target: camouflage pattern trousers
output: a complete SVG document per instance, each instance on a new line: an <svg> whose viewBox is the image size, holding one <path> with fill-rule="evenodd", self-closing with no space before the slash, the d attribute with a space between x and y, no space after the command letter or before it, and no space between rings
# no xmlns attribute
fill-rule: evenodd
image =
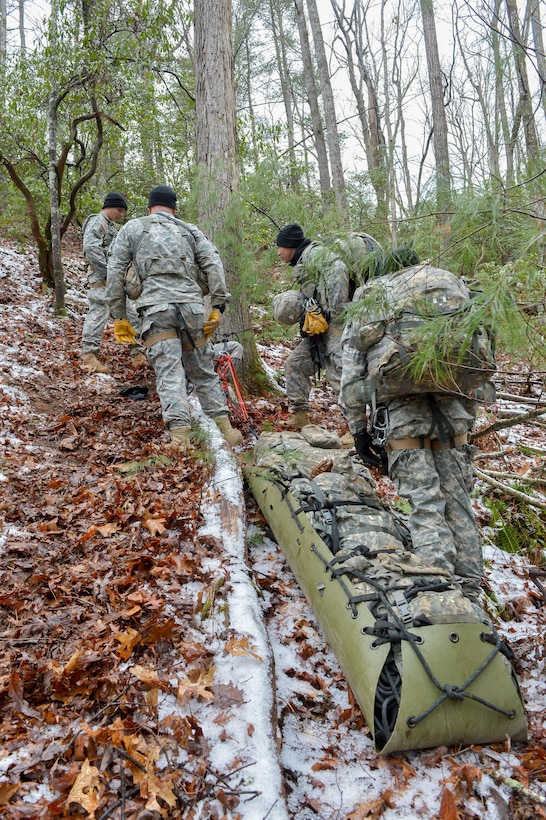
<svg viewBox="0 0 546 820"><path fill-rule="evenodd" d="M99 287L90 287L88 291L89 308L84 321L82 333L82 345L83 353L99 353L102 339L106 326L110 318L110 311L106 296L106 284ZM140 333L140 320L133 302L127 298L126 303L127 317L135 330ZM140 344L131 346L131 354L136 355L144 351Z"/></svg>
<svg viewBox="0 0 546 820"><path fill-rule="evenodd" d="M461 584L466 596L477 601L483 572L483 563L481 539L472 508L470 497L473 482L472 459L472 447L466 444L458 447L434 451L426 449L411 449L389 452L389 476L394 482L401 497L409 501L411 508L408 524L411 533L414 551L428 566L435 566Z"/></svg>
<svg viewBox="0 0 546 820"><path fill-rule="evenodd" d="M311 388L311 380L315 374L315 367L312 355L310 337L304 337L286 359L285 366L286 394L291 410L308 410ZM324 369L329 382L336 395L339 394L342 361L341 350L341 337L330 330L324 334Z"/></svg>
<svg viewBox="0 0 546 820"><path fill-rule="evenodd" d="M213 418L228 412L218 376L214 368L211 343L192 348L190 338L199 345L203 340L204 305L164 304L143 309L142 338L151 342L146 351L148 359L154 370L156 379L156 389L160 400L165 427L169 429L191 425L187 393L186 376L193 383L203 412ZM153 342L153 336L175 330L179 336Z"/></svg>

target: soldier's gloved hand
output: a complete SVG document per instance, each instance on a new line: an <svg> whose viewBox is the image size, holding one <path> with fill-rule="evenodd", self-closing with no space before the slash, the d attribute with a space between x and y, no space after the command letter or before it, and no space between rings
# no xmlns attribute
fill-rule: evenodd
<svg viewBox="0 0 546 820"><path fill-rule="evenodd" d="M210 315L208 320L204 322L203 331L204 335L208 338L217 330L220 324L221 314L220 310L217 308L212 308Z"/></svg>
<svg viewBox="0 0 546 820"><path fill-rule="evenodd" d="M114 335L117 342L123 344L135 345L138 334L136 330L131 325L128 319L118 319L114 321Z"/></svg>
<svg viewBox="0 0 546 820"><path fill-rule="evenodd" d="M354 434L355 448L359 457L363 463L380 469L386 475L388 471L387 458L385 447L373 444L373 437L365 430Z"/></svg>

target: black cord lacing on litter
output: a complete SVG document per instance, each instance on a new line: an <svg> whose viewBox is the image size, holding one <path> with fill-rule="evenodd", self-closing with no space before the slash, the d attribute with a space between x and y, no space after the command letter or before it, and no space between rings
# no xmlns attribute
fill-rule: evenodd
<svg viewBox="0 0 546 820"><path fill-rule="evenodd" d="M505 710L467 690L493 660L497 653L503 653L503 645L500 636L482 632L480 636L486 642L494 643L492 650L462 685L442 684L438 681L426 659L419 648L420 637L410 632L407 626L397 613L386 596L386 592L402 591L406 601L424 590L444 591L451 586L448 582L427 582L425 587L417 582L409 587L394 585L386 589L380 583L360 572L349 570L351 576L371 586L376 592L354 595L343 576L348 573L343 567L340 559L332 561L325 558L314 543L310 549L322 561L331 578L338 582L346 594L353 618L358 618L358 604L364 602L375 602L375 611L382 604L387 611L387 616L376 620L373 627L363 627L363 634L374 635L379 643L400 643L404 640L410 644L431 682L442 694L425 710L419 715L407 718L407 724L411 729L426 718L447 700L457 701L472 700L510 719L515 717L515 710ZM289 488L276 476L275 481L281 488L282 495L288 506L292 516L303 532L298 516L301 512L325 509L333 510L335 519L335 507L353 505L364 506L363 502L337 502L329 501L320 490L313 499L313 505L294 509L288 497ZM385 723L382 728L387 740L393 729L392 712L388 720L391 699L399 700L399 689L401 685L401 678L398 672L395 676L389 673L385 693L391 685L391 691L385 696L389 704L385 700L379 704L380 712L385 715ZM392 689L392 683L397 677L399 681L397 692Z"/></svg>

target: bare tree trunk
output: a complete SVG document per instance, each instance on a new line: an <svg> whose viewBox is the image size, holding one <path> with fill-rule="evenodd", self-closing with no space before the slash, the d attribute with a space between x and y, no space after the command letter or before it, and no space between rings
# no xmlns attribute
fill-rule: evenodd
<svg viewBox="0 0 546 820"><path fill-rule="evenodd" d="M295 148L295 137L293 103L291 91L291 81L288 61L286 51L286 38L284 32L282 9L276 0L270 0L270 9L272 24L273 37L276 55L277 67L279 74L287 127L288 152L291 184L294 189L299 185Z"/></svg>
<svg viewBox="0 0 546 820"><path fill-rule="evenodd" d="M458 15L455 19L455 35L459 48L459 52L464 65L468 79L476 95L481 111L488 153L489 174L493 181L501 179L498 144L495 126L496 111L491 109L490 101L487 96L487 91L473 69L473 65L467 60L467 50L461 36ZM472 188L472 180L470 175L469 182Z"/></svg>
<svg viewBox="0 0 546 820"><path fill-rule="evenodd" d="M306 0L313 40L323 102L326 131L332 181L337 207L341 217L347 219L348 213L346 191L336 113L333 94L321 25L317 7L316 0Z"/></svg>
<svg viewBox="0 0 546 820"><path fill-rule="evenodd" d="M56 92L52 93L48 108L48 136L49 174L49 192L51 219L51 246L55 293L55 314L60 317L66 316L64 274L62 262L59 205L60 201L59 192L59 184L57 168L57 113L59 101Z"/></svg>
<svg viewBox="0 0 546 820"><path fill-rule="evenodd" d="M328 199L332 189L330 179L328 158L315 80L308 34L303 8L303 0L294 0L302 54L303 68L310 110L317 157L320 185L323 196L323 208L329 205Z"/></svg>
<svg viewBox="0 0 546 820"><path fill-rule="evenodd" d="M542 166L539 143L527 70L526 57L526 44L520 27L516 0L506 0L514 59L517 72L519 91L518 113L521 117L523 124L527 157L527 165L533 174ZM546 258L545 226L546 222L546 203L540 183L535 180L529 185L534 195L534 207L537 224L537 251L539 264L544 265ZM530 8L527 4L526 14L530 13Z"/></svg>
<svg viewBox="0 0 546 820"><path fill-rule="evenodd" d="M495 106L503 139L506 158L506 184L509 188L514 182L514 149L515 145L512 139L507 110L504 86L505 73L503 69L503 61L500 46L500 36L498 28L498 22L500 18L500 9L502 0L495 0L491 16L492 46L495 76Z"/></svg>
<svg viewBox="0 0 546 820"><path fill-rule="evenodd" d="M7 50L7 11L6 0L0 0L0 65L4 62Z"/></svg>
<svg viewBox="0 0 546 820"><path fill-rule="evenodd" d="M253 388L267 381L253 335L248 331L251 327L249 310L244 289L238 275L240 266L238 254L242 252L244 238L242 230L242 220L238 218L236 194L239 186L232 34L231 0L217 0L213 16L207 0L195 0L196 135L199 194L198 209L201 226L219 248L224 264L228 289L233 295L232 303L223 320L223 329L227 332L245 333L240 339L244 346L245 362L245 384Z"/></svg>
<svg viewBox="0 0 546 820"><path fill-rule="evenodd" d="M54 286L53 274L50 265L50 258L49 245L40 228L39 219L33 194L25 184L16 167L8 158L0 154L0 162L6 169L14 185L21 193L25 199L30 222L32 235L38 250L38 260L40 273L44 284L50 287Z"/></svg>
<svg viewBox="0 0 546 820"><path fill-rule="evenodd" d="M518 78L519 94L518 108L523 122L525 141L527 152L527 161L534 167L539 158L539 146L528 76L526 63L525 44L519 21L517 4L516 0L506 0L506 4L514 61Z"/></svg>
<svg viewBox="0 0 546 820"><path fill-rule="evenodd" d="M363 39L366 28L364 7L361 0L356 0L349 17L345 13L345 3L340 5L336 0L330 0L343 42L346 56L346 64L352 91L355 98L365 151L370 179L377 199L377 217L379 221L388 218L388 201L387 186L388 174L385 164L385 142L381 130L376 88L366 63L367 49Z"/></svg>
<svg viewBox="0 0 546 820"><path fill-rule="evenodd" d="M423 23L423 31L427 61L433 123L433 141L435 156L436 178L436 196L439 215L438 222L440 226L445 225L449 220L448 212L451 201L451 176L448 143L448 134L444 100L443 77L440 62L434 15L433 0L420 0L420 4Z"/></svg>
<svg viewBox="0 0 546 820"><path fill-rule="evenodd" d="M259 164L259 156L258 139L256 127L256 118L254 108L253 97L252 76L251 71L252 57L249 45L249 40L246 36L244 40L245 60L245 76L244 80L246 89L246 99L248 110L248 114L251 137L251 153L254 170L257 171Z"/></svg>
<svg viewBox="0 0 546 820"><path fill-rule="evenodd" d="M407 30L405 22L401 18L396 28L394 41L387 29L386 15L390 12L382 3L381 12L381 48L384 106L384 126L386 133L386 143L384 155L385 170L388 175L386 194L391 201L386 216L387 220L390 212L392 228L391 233L393 241L396 245L397 225L397 204L399 210L408 213L413 213L413 195L404 114L404 106L405 90L415 69L409 70L408 64L403 60L402 49ZM395 171L394 147L396 142L396 132L399 135L401 160L399 172L401 179L399 184ZM396 197L400 183L403 187L407 206L403 205L401 196ZM392 65L390 65L387 44L392 46Z"/></svg>
<svg viewBox="0 0 546 820"><path fill-rule="evenodd" d="M24 8L25 0L19 0L18 4L19 20L20 49L24 51L26 47L25 20L25 10Z"/></svg>
<svg viewBox="0 0 546 820"><path fill-rule="evenodd" d="M541 5L540 0L528 0L530 7L528 11L528 15L530 19L534 46L534 51L538 72L538 76L540 91L540 95L544 116L546 119L546 55L543 36L543 25L541 21Z"/></svg>

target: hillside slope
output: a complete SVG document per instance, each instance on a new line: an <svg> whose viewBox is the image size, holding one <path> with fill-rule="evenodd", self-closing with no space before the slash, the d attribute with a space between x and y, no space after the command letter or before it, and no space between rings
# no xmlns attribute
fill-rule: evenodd
<svg viewBox="0 0 546 820"><path fill-rule="evenodd" d="M495 598L499 630L514 650L529 721L528 744L431 750L381 758L375 755L364 719L277 545L269 537L252 499L245 491L237 462L224 448L215 426L192 404L203 435L202 449L183 459L171 451L163 428L151 369L131 370L127 354L108 334L103 344L112 375L87 375L80 368L80 335L86 300L79 259L67 260L68 320L55 320L50 296L42 294L34 257L0 241L0 313L3 330L0 345L0 575L0 702L2 706L0 761L0 818L198 818L387 820L546 817L545 598L531 576L529 559L497 550L491 543L494 523L482 497L489 487L481 484L474 503L486 540L487 587ZM543 476L545 429L520 425L496 433L483 442L485 450L504 452L486 463ZM342 423L327 389L314 391L312 420L336 428ZM252 409L256 425L275 422L284 410L262 399ZM148 386L147 399L135 402L118 392L131 384ZM271 366L279 368L287 349L259 347ZM379 494L391 499L395 492L387 480L376 476Z"/></svg>

